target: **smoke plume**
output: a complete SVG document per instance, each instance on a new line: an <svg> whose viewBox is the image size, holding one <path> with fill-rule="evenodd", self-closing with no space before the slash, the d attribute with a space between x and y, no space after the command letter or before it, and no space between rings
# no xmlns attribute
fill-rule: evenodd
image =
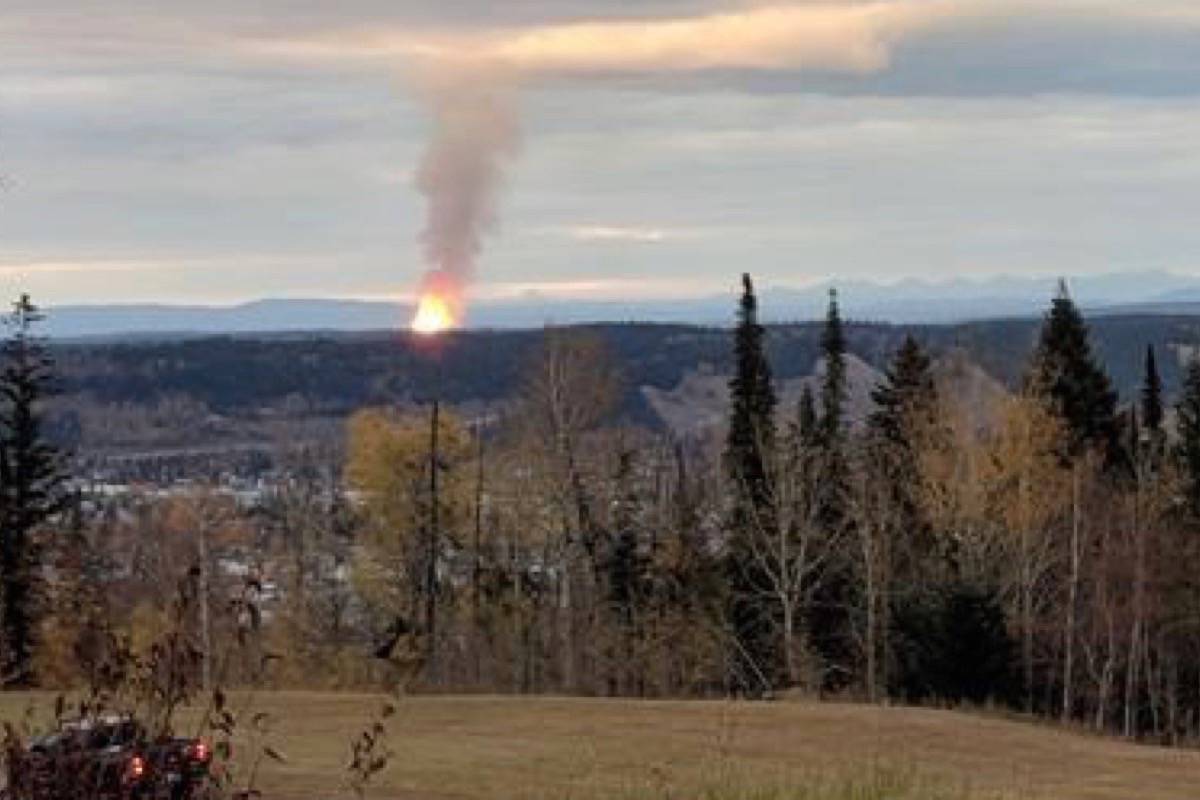
<svg viewBox="0 0 1200 800"><path fill-rule="evenodd" d="M422 295L435 294L444 300L455 322L461 317L462 292L473 275L485 234L496 224L496 201L507 164L518 152L519 128L514 92L506 82L477 68L442 69L427 73L422 83L422 92L432 115L433 133L416 175L416 182L427 203L426 221L421 237L428 270L422 284Z"/></svg>
<svg viewBox="0 0 1200 800"><path fill-rule="evenodd" d="M460 35L426 35L384 30L348 32L312 39L273 44L270 51L313 57L373 59L414 64L425 78L419 82L434 123L433 137L420 166L416 181L429 206L422 238L428 270L421 286L422 304L417 316L422 327L433 331L461 320L463 291L473 275L484 237L496 221L496 200L506 167L518 150L519 128L514 97L516 85L556 77L593 77L630 72L677 73L727 69L741 70L798 69L864 73L886 68L894 45L907 34L953 15L963 0L870 0L866 2L823 2L750 7L739 11L690 17L573 23Z"/></svg>
<svg viewBox="0 0 1200 800"><path fill-rule="evenodd" d="M879 0L860 4L814 4L753 8L745 11L690 18L631 22L615 21L548 26L469 39L436 40L372 35L354 42L326 42L336 50L355 50L361 55L410 58L421 66L423 95L433 118L434 134L417 173L417 186L427 200L427 220L421 237L428 270L421 284L421 303L413 326L431 331L461 322L464 291L472 278L485 236L496 221L496 201L507 164L516 156L520 139L514 85L554 75L589 75L628 71L685 72L712 69L818 69L864 73L885 67L895 40L928 15L944 11L948 0Z"/></svg>

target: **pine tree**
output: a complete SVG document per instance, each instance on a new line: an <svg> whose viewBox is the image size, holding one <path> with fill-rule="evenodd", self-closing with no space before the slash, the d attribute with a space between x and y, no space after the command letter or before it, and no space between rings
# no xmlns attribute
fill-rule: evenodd
<svg viewBox="0 0 1200 800"><path fill-rule="evenodd" d="M876 487L874 504L862 505L868 495L859 494L859 511L875 515L859 532L873 536L874 558L871 574L875 589L867 594L867 623L875 626L866 638L876 660L868 659L868 690L875 688L876 679L892 682L888 669L897 653L893 642L891 619L905 619L927 598L923 596L945 573L935 569L935 539L920 500L921 473L919 462L923 438L931 433L937 398L930 360L913 337L907 336L885 372L885 379L871 392L875 407L868 419L862 467Z"/></svg>
<svg viewBox="0 0 1200 800"><path fill-rule="evenodd" d="M931 414L936 398L936 389L932 378L930 359L911 335L906 337L885 374L885 380L871 393L875 408L867 422L871 432L891 443L910 451L915 446L911 440L913 428L920 418Z"/></svg>
<svg viewBox="0 0 1200 800"><path fill-rule="evenodd" d="M52 390L53 362L33 334L33 327L42 317L27 295L21 295L7 321L13 332L0 350L0 592L2 613L3 679L6 685L28 685L34 681L31 666L39 614L40 574L44 552L35 537L39 527L66 506L67 496L62 457L44 437L41 403Z"/></svg>
<svg viewBox="0 0 1200 800"><path fill-rule="evenodd" d="M611 549L608 559L608 584L609 602L619 626L630 629L633 624L634 610L642 572L638 550L638 515L640 503L634 472L634 452L624 449L619 455L615 482L618 494L614 501L615 506Z"/></svg>
<svg viewBox="0 0 1200 800"><path fill-rule="evenodd" d="M1184 480L1186 501L1189 509L1196 518L1200 518L1200 359L1193 358L1187 366L1181 390L1180 398L1176 407L1177 417L1178 445L1176 450Z"/></svg>
<svg viewBox="0 0 1200 800"><path fill-rule="evenodd" d="M1027 381L1028 387L1034 394L1047 400L1055 412L1066 424L1070 438L1069 449L1073 454L1088 446L1101 446L1112 456L1117 438L1116 397L1108 376L1096 362L1090 346L1088 329L1080 312L1070 297L1065 281L1060 281L1058 292L1043 324Z"/></svg>
<svg viewBox="0 0 1200 800"><path fill-rule="evenodd" d="M822 529L831 556L823 572L823 578L813 595L809 619L809 639L814 650L825 663L825 688L833 690L843 689L848 680L855 647L850 611L855 605L854 594L856 590L853 567L846 551L839 543L850 534L850 470L845 415L847 392L846 361L846 343L836 290L830 289L825 326L821 342L825 371L821 389L820 412L817 428L815 465L821 477L814 494L815 518Z"/></svg>
<svg viewBox="0 0 1200 800"><path fill-rule="evenodd" d="M826 321L821 343L825 366L825 374L822 386L822 405L820 423L822 437L828 447L833 447L843 437L844 409L847 393L846 380L845 337L837 297L836 289L830 289Z"/></svg>
<svg viewBox="0 0 1200 800"><path fill-rule="evenodd" d="M642 604L646 594L649 565L639 546L639 530L642 525L642 501L637 480L635 454L631 449L619 452L615 484L618 496L614 500L613 529L606 566L608 604L614 630L614 647L611 656L610 694L629 692L631 680L637 676L636 647L640 634Z"/></svg>
<svg viewBox="0 0 1200 800"><path fill-rule="evenodd" d="M913 337L907 335L885 374L885 380L871 393L875 407L868 420L869 457L876 460L891 484L891 493L900 512L900 525L911 539L918 539L926 525L919 517L917 487L920 479L918 461L920 443L916 438L929 433L937 405L937 392L931 369L930 359Z"/></svg>
<svg viewBox="0 0 1200 800"><path fill-rule="evenodd" d="M849 473L845 431L845 405L847 397L846 358L846 342L835 288L831 289L825 325L821 343L825 369L821 392L821 406L817 438L822 454L822 467L825 475L820 500L820 517L828 528L836 529L844 524L848 491Z"/></svg>
<svg viewBox="0 0 1200 800"><path fill-rule="evenodd" d="M1148 344L1145 361L1145 369L1141 397L1142 421L1148 430L1156 433L1160 431L1164 415L1162 397L1162 382L1157 367L1153 346Z"/></svg>
<svg viewBox="0 0 1200 800"><path fill-rule="evenodd" d="M738 324L734 342L734 358L737 362L737 371L730 383L731 412L726 454L731 471L756 512L768 506L767 465L775 444L775 390L763 340L767 332L758 322L758 304L749 275L743 275L743 298L738 313Z"/></svg>
<svg viewBox="0 0 1200 800"><path fill-rule="evenodd" d="M764 344L765 330L757 321L757 302L749 275L743 275L744 292L741 300L735 339L736 374L730 382L731 412L726 451L727 468L737 489L735 495L741 500L734 513L750 518L767 512L770 506L768 467L775 444L774 412L777 402L770 367L765 354Z"/></svg>
<svg viewBox="0 0 1200 800"><path fill-rule="evenodd" d="M725 461L732 492L727 563L728 614L732 637L731 684L744 694L759 695L772 689L781 660L774 634L773 621L759 594L761 583L753 542L774 529L776 521L770 484L770 468L775 448L774 412L777 401L764 348L765 331L757 318L757 302L750 276L745 274L735 337L736 374L730 382L731 406Z"/></svg>

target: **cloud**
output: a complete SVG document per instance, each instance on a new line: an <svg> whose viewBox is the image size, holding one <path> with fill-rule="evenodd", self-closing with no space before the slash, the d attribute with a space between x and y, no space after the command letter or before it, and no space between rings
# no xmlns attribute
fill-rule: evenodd
<svg viewBox="0 0 1200 800"><path fill-rule="evenodd" d="M570 238L580 242L620 242L646 244L657 244L678 236L680 232L651 227L602 225L581 225L569 227L564 231Z"/></svg>
<svg viewBox="0 0 1200 800"><path fill-rule="evenodd" d="M860 6L814 5L763 8L724 14L653 21L585 23L535 29L505 38L482 51L482 58L509 65L522 72L540 73L686 71L726 68L761 69L829 69L853 72L870 72L887 65L891 40L905 17L916 11L911 3L874 3ZM454 52L435 52L438 57L456 57Z"/></svg>
<svg viewBox="0 0 1200 800"><path fill-rule="evenodd" d="M911 25L946 14L953 5L945 0L883 0L864 4L826 3L752 8L741 11L659 19L611 20L536 26L471 34L416 34L386 30L360 30L307 39L263 40L251 44L251 50L266 54L324 58L405 59L423 61L485 64L530 75L731 69L826 69L864 73L886 67L890 44Z"/></svg>
<svg viewBox="0 0 1200 800"><path fill-rule="evenodd" d="M65 0L48 13L43 2L15 0L15 9L0 13L0 75L79 72L121 78L139 74L167 85L176 76L257 76L268 82L412 69L429 60L473 61L543 79L600 79L671 91L736 89L751 92L816 92L840 94L1003 94L1069 91L1114 94L1193 94L1200 91L1200 5L1193 0L827 0L763 3L758 0L642 0L634 6L614 0L524 0L520 3L356 0L333 4L304 0L266 0L249 11L233 1L181 2L167 14L146 0L113 0L104 16L86 13L77 0Z"/></svg>
<svg viewBox="0 0 1200 800"><path fill-rule="evenodd" d="M725 279L701 280L682 283L676 279L632 278L600 278L580 280L565 279L516 282L495 282L478 284L472 291L472 296L478 300L499 301L525 299L536 297L587 300L625 300L634 296L645 299L656 298L681 298L695 296L696 291L718 291L727 288Z"/></svg>
<svg viewBox="0 0 1200 800"><path fill-rule="evenodd" d="M487 71L509 71L535 79L598 79L640 81L645 88L706 89L737 87L755 92L802 91L855 94L999 94L1068 91L1160 94L1197 92L1200 82L1200 7L1180 0L1054 0L873 0L826 2L753 5L734 11L683 7L681 15L557 22L465 30L451 25L439 30L378 22L311 35L250 38L240 42L245 56L295 60L301 63L386 64L393 68L441 62L482 64ZM594 8L611 10L611 4L596 3Z"/></svg>
<svg viewBox="0 0 1200 800"><path fill-rule="evenodd" d="M73 274L80 273L125 273L150 271L163 268L160 262L152 262L101 260L69 261L52 260L33 260L29 261L0 261L0 276L11 277L20 277L32 275Z"/></svg>
<svg viewBox="0 0 1200 800"><path fill-rule="evenodd" d="M0 12L0 262L8 265L157 256L187 268L126 273L43 271L12 282L54 299L245 297L302 292L343 294L396 291L419 272L422 212L416 191L378 178L413 173L430 120L398 82L423 54L474 52L521 62L537 76L520 101L527 130L526 159L505 189L505 233L489 249L484 271L496 281L530 282L666 276L679 282L727 279L731 265L748 264L769 283L797 274L938 275L975 271L1187 268L1200 243L1192 212L1199 202L1200 1L1194 0L928 0L755 5L755 0L403 0L266 0L249 8L237 0L111 1L99 16L81 0L10 0ZM824 8L835 36L827 43L765 20L798 19ZM275 249L312 255L257 264L241 254ZM680 43L689 36L711 39L691 53ZM775 44L748 46L755 36L778 36Z"/></svg>

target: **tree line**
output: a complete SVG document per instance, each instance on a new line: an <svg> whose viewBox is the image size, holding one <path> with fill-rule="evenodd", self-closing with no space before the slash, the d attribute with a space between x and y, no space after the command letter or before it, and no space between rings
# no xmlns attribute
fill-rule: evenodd
<svg viewBox="0 0 1200 800"><path fill-rule="evenodd" d="M403 678L429 688L635 696L776 696L786 691L880 702L989 703L1130 735L1181 741L1200 732L1200 365L1188 364L1178 398L1167 402L1154 347L1145 350L1141 393L1123 405L1094 354L1086 323L1064 287L1053 300L1019 384L1002 396L976 394L947 379L962 354L929 351L910 335L897 347L867 409L851 407L853 371L836 294L830 297L815 376L793 404L780 400L769 330L760 324L754 287L746 275L732 338L728 417L708 433L686 439L624 422L615 414L625 391L621 370L602 339L585 329L548 329L520 364L516 395L465 416L450 409L365 408L349 421L345 464L330 464L323 453L300 459L251 509L237 509L215 496L157 501L72 522L62 508L53 452L39 450L41 503L32 517L5 511L3 535L3 566L5 670L28 681L70 680L64 661L37 654L50 648L74 654L69 665L85 664L96 615L133 637L156 625L153 598L170 590L172 569L202 560L217 597L230 563L271 585L262 646L283 656L279 684L362 685ZM21 594L31 590L45 610L68 608L59 585L88 586L103 614L60 612L22 623ZM79 531L74 561L40 562L21 531ZM20 450L20 391L6 392L5 453ZM28 497L4 472L5 498ZM16 335L4 355L14 365L22 346ZM226 635L215 622L205 641Z"/></svg>
<svg viewBox="0 0 1200 800"><path fill-rule="evenodd" d="M568 691L595 694L772 696L787 690L881 701L992 703L1125 733L1179 739L1200 728L1200 547L1200 365L1190 364L1177 404L1167 407L1154 348L1146 348L1139 401L1122 405L1092 351L1087 325L1063 286L1051 304L1020 384L1010 395L991 399L947 393L940 363L910 336L897 348L865 418L849 404L846 337L836 298L830 300L816 382L790 408L780 404L752 284L747 276L733 336L734 368L725 437L685 441L609 423L606 414L621 381L597 340L568 331L551 331L528 366L521 394L497 424L444 419L443 451L431 458L427 420L368 411L354 421L348 479L367 497L361 595L389 647L421 633L427 591L437 593L437 669L421 658L426 644L408 651L433 683L522 691ZM428 535L429 503L441 503L442 531ZM440 498L426 488L430 470L446 470ZM438 581L424 580L433 561Z"/></svg>
<svg viewBox="0 0 1200 800"><path fill-rule="evenodd" d="M831 297L824 341L824 373L817 398L806 392L794 413L777 412L750 280L746 278L737 336L738 375L730 387L734 398L724 464L731 494L727 526L728 624L737 657L731 661L731 685L748 694L767 694L784 685L819 691L849 690L872 700L992 702L1130 735L1148 734L1173 740L1194 735L1200 722L1200 620L1197 589L1200 469L1200 361L1189 364L1177 406L1167 409L1154 348L1146 348L1140 398L1122 407L1108 377L1093 356L1086 324L1063 284L1047 313L1019 390L990 409L976 408L977 399L941 393L931 359L911 337L898 348L861 430L847 427L844 336L835 295Z"/></svg>

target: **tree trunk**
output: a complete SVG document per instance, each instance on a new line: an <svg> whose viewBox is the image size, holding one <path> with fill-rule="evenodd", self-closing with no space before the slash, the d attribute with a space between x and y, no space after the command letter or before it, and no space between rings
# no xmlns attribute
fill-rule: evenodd
<svg viewBox="0 0 1200 800"><path fill-rule="evenodd" d="M794 643L795 621L795 610L793 605L785 596L782 600L782 641L784 652L786 676L789 688L798 685L798 672L795 655Z"/></svg>
<svg viewBox="0 0 1200 800"><path fill-rule="evenodd" d="M1070 550L1070 571L1064 637L1063 687L1061 716L1064 723L1070 720L1073 710L1073 686L1076 609L1080 575L1081 550L1080 521L1081 510L1080 503L1080 478L1078 462L1073 467L1072 516Z"/></svg>
<svg viewBox="0 0 1200 800"><path fill-rule="evenodd" d="M1025 711L1032 714L1034 685L1033 676L1033 588L1030 574L1031 570L1027 552L1023 557L1023 562L1021 566L1021 595L1022 659L1022 664L1025 694ZM1023 532L1023 541L1028 534Z"/></svg>
<svg viewBox="0 0 1200 800"><path fill-rule="evenodd" d="M472 640L474 675L474 683L479 686L482 676L482 642L481 599L481 569L482 510L484 487L484 449L482 431L482 423L477 423L475 433L477 440L477 462L474 511L472 591Z"/></svg>
<svg viewBox="0 0 1200 800"><path fill-rule="evenodd" d="M429 466L429 490L430 500L425 588L426 675L430 683L437 684L438 678L436 634L437 630L437 561L440 542L439 521L439 488L438 484L439 462L438 430L439 426L439 402L436 398L432 403L431 416Z"/></svg>
<svg viewBox="0 0 1200 800"><path fill-rule="evenodd" d="M876 560L874 536L871 525L864 525L865 586L867 611L866 632L866 663L867 693L869 702L874 703L877 697L877 609Z"/></svg>
<svg viewBox="0 0 1200 800"><path fill-rule="evenodd" d="M212 689L212 646L210 608L210 592L211 586L210 576L208 538L208 524L202 520L199 529L200 579L200 618L203 656L202 661L202 686L205 693L210 693Z"/></svg>
<svg viewBox="0 0 1200 800"><path fill-rule="evenodd" d="M1137 733L1140 680L1140 670L1144 645L1144 586L1145 582L1144 567L1144 537L1141 528L1140 500L1141 488L1139 475L1139 481L1134 493L1133 530L1135 552L1134 575L1133 619L1131 627L1125 694L1125 720L1124 733L1128 738Z"/></svg>
<svg viewBox="0 0 1200 800"><path fill-rule="evenodd" d="M1024 683L1026 713L1033 713L1033 603L1032 548L1027 494L1028 482L1026 477L1021 476L1018 488L1018 501L1021 505L1021 516L1024 521L1021 527L1020 580L1020 613L1022 633L1022 667Z"/></svg>

